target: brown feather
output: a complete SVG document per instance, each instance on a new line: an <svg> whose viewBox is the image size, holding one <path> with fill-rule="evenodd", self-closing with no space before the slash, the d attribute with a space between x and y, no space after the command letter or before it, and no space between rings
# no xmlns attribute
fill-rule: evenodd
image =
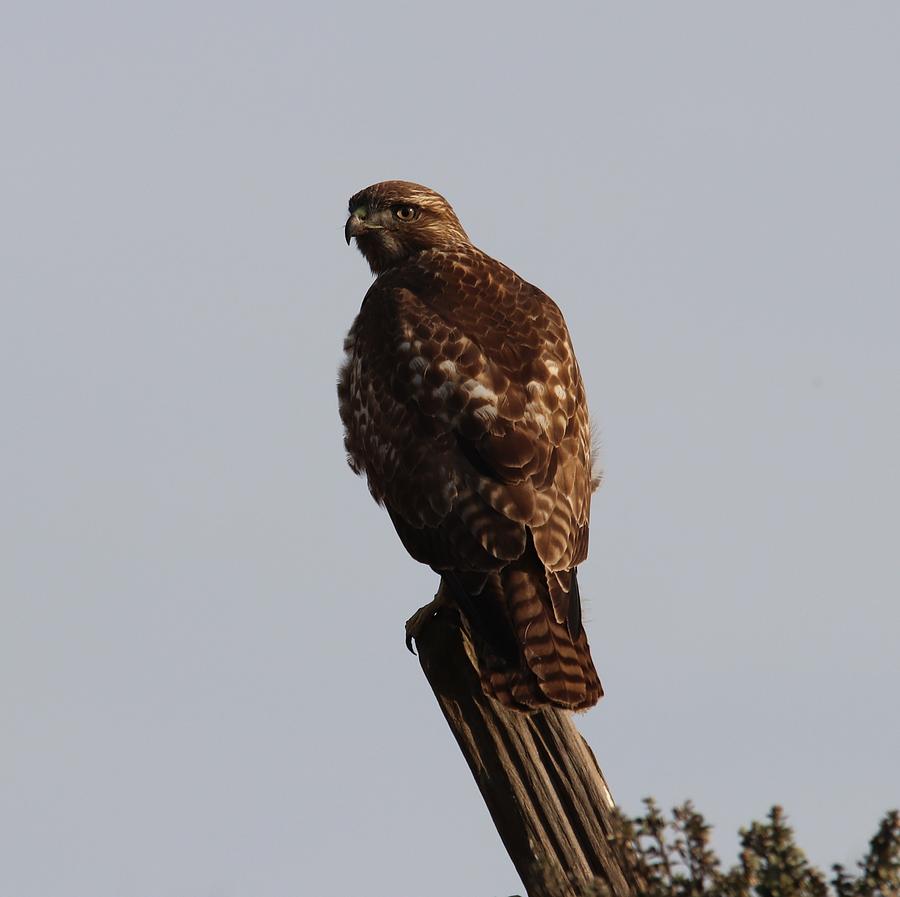
<svg viewBox="0 0 900 897"><path fill-rule="evenodd" d="M380 229L364 233L358 241L378 274L348 335L339 385L340 409L351 468L366 475L372 495L386 507L409 554L455 581L460 606L473 628L485 689L506 705L527 709L548 704L577 709L592 705L602 693L584 633L574 568L587 556L590 502L593 485L590 427L582 382L562 313L548 296L470 244L449 204L430 190L401 182L387 182L355 195L350 210L365 204L367 222L381 221ZM420 216L407 227L391 224L391 203L421 203ZM511 638L517 647L514 657L507 649Z"/></svg>

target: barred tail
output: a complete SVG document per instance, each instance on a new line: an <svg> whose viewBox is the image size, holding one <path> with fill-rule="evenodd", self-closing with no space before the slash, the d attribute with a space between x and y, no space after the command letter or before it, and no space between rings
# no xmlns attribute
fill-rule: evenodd
<svg viewBox="0 0 900 897"><path fill-rule="evenodd" d="M564 602L548 587L548 575L541 564L522 562L515 563L489 576L479 595L468 594L458 603L470 622L484 692L506 706L527 711L549 706L582 711L596 704L603 694L580 617L580 600L576 579L572 577L569 591Z"/></svg>

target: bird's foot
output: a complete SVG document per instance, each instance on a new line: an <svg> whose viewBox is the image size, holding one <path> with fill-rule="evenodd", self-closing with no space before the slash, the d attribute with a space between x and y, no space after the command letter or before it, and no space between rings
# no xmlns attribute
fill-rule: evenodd
<svg viewBox="0 0 900 897"><path fill-rule="evenodd" d="M406 621L405 627L406 635L405 640L407 648L411 653L416 654L412 644L414 639L418 640L420 635L439 610L447 603L444 594L443 586L441 586L431 602L420 608Z"/></svg>

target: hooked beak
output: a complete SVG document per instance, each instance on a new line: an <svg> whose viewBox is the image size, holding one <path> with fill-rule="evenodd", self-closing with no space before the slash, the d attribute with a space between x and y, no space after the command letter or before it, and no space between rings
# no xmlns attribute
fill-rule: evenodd
<svg viewBox="0 0 900 897"><path fill-rule="evenodd" d="M357 232L357 226L362 223L352 215L348 219L345 225L344 232L346 242L349 247L351 239Z"/></svg>
<svg viewBox="0 0 900 897"><path fill-rule="evenodd" d="M367 229L366 219L368 211L365 206L361 206L353 211L347 221L344 229L345 239L348 246L352 237L358 236Z"/></svg>

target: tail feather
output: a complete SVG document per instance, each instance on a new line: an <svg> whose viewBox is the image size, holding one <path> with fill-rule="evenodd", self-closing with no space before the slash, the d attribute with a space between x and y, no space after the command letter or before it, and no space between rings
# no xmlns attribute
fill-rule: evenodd
<svg viewBox="0 0 900 897"><path fill-rule="evenodd" d="M578 617L574 626L570 615L559 614L560 602L552 596L547 573L539 562L529 562L523 559L489 575L479 595L472 595L461 588L458 580L452 590L461 609L469 621L485 692L507 706L527 711L549 705L578 711L594 705L603 694L580 618L580 600L574 575L569 581L568 606Z"/></svg>

